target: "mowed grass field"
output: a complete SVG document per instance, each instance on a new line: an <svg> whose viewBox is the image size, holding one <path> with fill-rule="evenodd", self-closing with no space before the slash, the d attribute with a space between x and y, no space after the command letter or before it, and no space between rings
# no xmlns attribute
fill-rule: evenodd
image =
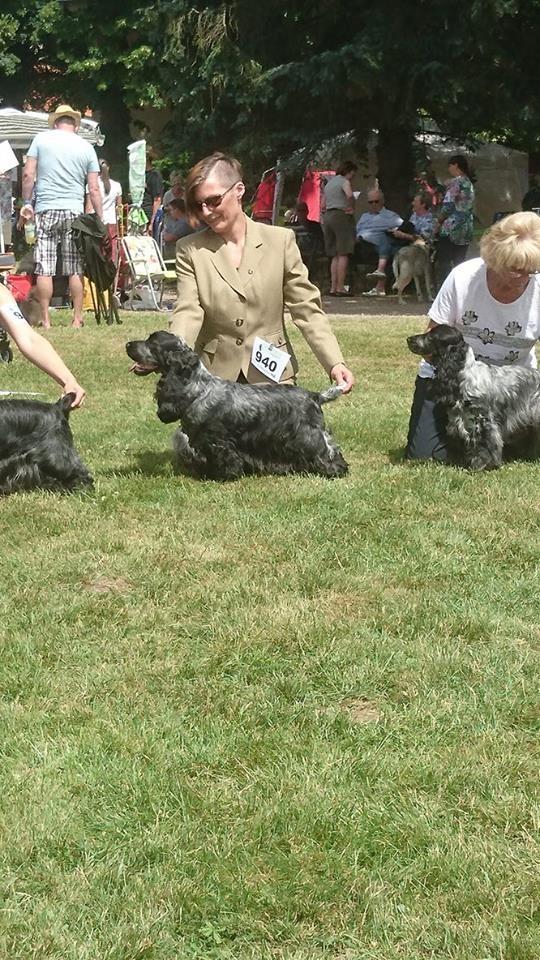
<svg viewBox="0 0 540 960"><path fill-rule="evenodd" d="M166 326L166 315L124 315L124 326L70 330L66 314L58 313L50 338L86 387L89 401L71 420L78 448L95 475L95 491L64 498L38 492L2 500L1 623L0 957L9 960L445 960L539 960L538 843L539 465L515 463L486 476L400 461L417 363L405 346L405 336L424 327L422 318L349 317L333 324L359 382L354 394L325 407L326 418L352 466L347 479L252 478L228 485L174 477L168 451L173 428L156 420L153 379L130 376L123 342ZM18 355L12 365L0 365L1 388L41 390L55 400L54 386ZM327 379L295 331L304 385L319 389Z"/></svg>

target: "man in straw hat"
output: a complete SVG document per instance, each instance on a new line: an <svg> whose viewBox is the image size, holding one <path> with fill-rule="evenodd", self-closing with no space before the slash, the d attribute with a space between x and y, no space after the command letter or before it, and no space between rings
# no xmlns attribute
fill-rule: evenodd
<svg viewBox="0 0 540 960"><path fill-rule="evenodd" d="M49 117L49 129L36 135L29 148L23 172L22 191L23 199L22 218L26 220L36 219L36 246L35 257L36 291L41 310L42 327L50 328L49 307L53 290L53 278L57 273L57 259L58 245L61 250L61 275L68 276L74 311L72 326L80 328L83 324L83 266L71 234L72 221L84 211L86 183L94 211L102 217L102 203L98 180L99 164L93 147L77 135L82 115L67 105L61 105ZM31 202L35 184L35 209Z"/></svg>

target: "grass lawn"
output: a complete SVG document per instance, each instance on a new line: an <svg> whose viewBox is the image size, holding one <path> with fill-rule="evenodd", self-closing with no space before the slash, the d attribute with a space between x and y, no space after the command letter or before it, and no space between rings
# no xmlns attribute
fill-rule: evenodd
<svg viewBox="0 0 540 960"><path fill-rule="evenodd" d="M451 468L400 463L416 366L403 338L424 328L417 318L342 318L334 327L360 383L352 396L325 407L326 417L352 466L348 478L333 483L317 478L251 478L228 486L173 476L168 451L173 428L156 420L152 379L130 377L123 342L166 325L166 318L125 314L122 327L71 329L64 313L50 337L89 392L86 407L71 418L77 446L96 477L95 492L62 498L42 493L18 495L2 501L1 599L2 655L0 662L2 742L0 809L0 958L7 960L463 960L539 960L538 801L539 475L537 464L512 463L496 473L473 476ZM0 366L0 388L43 390L54 400L53 385L17 355L13 364ZM327 381L296 334L304 385L320 387Z"/></svg>

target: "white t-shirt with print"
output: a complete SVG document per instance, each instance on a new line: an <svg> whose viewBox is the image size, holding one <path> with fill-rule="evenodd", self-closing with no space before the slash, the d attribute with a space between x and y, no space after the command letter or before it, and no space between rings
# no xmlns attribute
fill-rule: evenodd
<svg viewBox="0 0 540 960"><path fill-rule="evenodd" d="M469 345L473 348L476 359L492 365L516 365L531 368L537 368L535 344L540 337L540 275L532 275L523 294L512 303L504 304L494 299L487 288L486 263L480 258L474 258L455 267L444 282L428 313L429 318L436 324L448 324L458 328ZM421 362L419 376L425 378L433 378L435 370L426 360Z"/></svg>

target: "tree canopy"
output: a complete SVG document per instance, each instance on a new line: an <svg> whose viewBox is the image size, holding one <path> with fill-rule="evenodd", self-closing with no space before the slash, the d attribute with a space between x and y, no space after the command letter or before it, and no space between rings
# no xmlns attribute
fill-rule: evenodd
<svg viewBox="0 0 540 960"><path fill-rule="evenodd" d="M467 9L452 7L444 0L419 0L413 5L397 0L367 0L355 6L344 0L267 0L263 5L244 0L220 2L113 0L71 1L5 0L0 20L0 67L4 75L2 93L5 104L19 105L64 100L99 111L109 145L117 141L122 151L129 136L130 110L148 105L167 110L170 118L163 135L163 146L172 153L185 152L193 159L217 147L234 151L250 166L261 169L301 148L313 149L327 139L350 131L361 151L371 130L379 131L379 175L384 184L399 192L411 178L413 137L423 117L430 117L446 135L462 140L488 136L525 149L536 149L540 140L539 71L536 40L540 19L540 0L471 0Z"/></svg>

